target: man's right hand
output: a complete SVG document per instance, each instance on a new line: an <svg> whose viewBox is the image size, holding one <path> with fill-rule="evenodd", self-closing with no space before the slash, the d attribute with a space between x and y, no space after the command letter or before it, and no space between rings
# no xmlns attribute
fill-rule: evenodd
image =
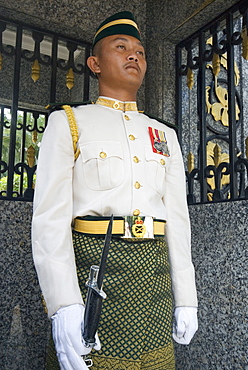
<svg viewBox="0 0 248 370"><path fill-rule="evenodd" d="M84 343L82 335L83 326L84 318L84 306L80 304L75 304L61 308L51 317L52 321L52 328L53 338L61 370L89 370L81 356L87 355L91 352L91 348L86 348L83 343ZM96 339L96 345L93 349L100 350L101 346L98 337Z"/></svg>

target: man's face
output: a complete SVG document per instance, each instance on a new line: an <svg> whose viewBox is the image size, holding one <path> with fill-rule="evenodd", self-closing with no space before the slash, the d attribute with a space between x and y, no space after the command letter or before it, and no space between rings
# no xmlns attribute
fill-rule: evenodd
<svg viewBox="0 0 248 370"><path fill-rule="evenodd" d="M139 40L134 37L126 35L112 35L114 36L109 36L99 41L100 44L96 47L96 55L95 55L99 68L98 72L99 82L107 85L112 88L119 88L120 86L132 89L138 89L142 83L146 70L146 61L144 48Z"/></svg>

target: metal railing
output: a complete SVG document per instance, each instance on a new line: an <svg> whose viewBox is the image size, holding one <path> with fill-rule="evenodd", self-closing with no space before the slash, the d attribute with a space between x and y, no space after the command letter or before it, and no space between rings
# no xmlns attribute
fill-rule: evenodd
<svg viewBox="0 0 248 370"><path fill-rule="evenodd" d="M187 161L188 200L189 204L225 200L248 199L248 115L247 102L248 86L246 79L248 72L248 1L239 1L237 4L187 39L176 46L176 71L177 121L182 148Z"/></svg>
<svg viewBox="0 0 248 370"><path fill-rule="evenodd" d="M1 159L0 163L1 167L0 190L0 199L13 199L32 200L34 189L36 162L38 154L39 145L43 133L47 124L48 113L24 109L19 108L17 112L16 129L14 136L11 124L11 107L0 105L0 151ZM8 164L13 163L13 167Z"/></svg>
<svg viewBox="0 0 248 370"><path fill-rule="evenodd" d="M2 18L0 22L0 106L1 112L0 125L0 199L32 201L35 176L36 162L41 138L46 126L48 113L44 108L49 102L64 101L64 102L89 100L90 75L89 70L86 66L86 60L90 54L91 44L84 42L64 37L64 36L38 29Z"/></svg>

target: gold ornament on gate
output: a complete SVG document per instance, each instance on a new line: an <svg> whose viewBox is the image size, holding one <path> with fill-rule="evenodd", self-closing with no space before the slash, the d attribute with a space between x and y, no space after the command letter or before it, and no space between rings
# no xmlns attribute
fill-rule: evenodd
<svg viewBox="0 0 248 370"><path fill-rule="evenodd" d="M38 135L37 130L34 130L32 134L32 141L35 145L36 144L38 139Z"/></svg>
<svg viewBox="0 0 248 370"><path fill-rule="evenodd" d="M207 113L212 115L215 121L220 121L222 125L227 127L229 126L228 105L228 90L219 83L218 75L220 71L221 66L227 71L228 67L227 62L227 53L220 55L214 53L213 57L212 64L207 64L205 67L212 70L214 77L214 86L212 91L211 86L206 86L206 109ZM234 66L234 75L235 87L239 84L240 77L240 73L237 65L235 61ZM240 110L238 102L236 101L235 106L236 120L239 121ZM212 37L207 40L207 44L212 45ZM216 101L212 102L211 95L214 93Z"/></svg>
<svg viewBox="0 0 248 370"><path fill-rule="evenodd" d="M193 72L191 68L188 68L187 73L187 87L191 90L193 88L194 82L194 76Z"/></svg>
<svg viewBox="0 0 248 370"><path fill-rule="evenodd" d="M221 66L220 57L218 54L214 53L213 56L212 60L212 64L213 72L215 76L219 76L218 75L220 71L220 64Z"/></svg>
<svg viewBox="0 0 248 370"><path fill-rule="evenodd" d="M187 164L188 172L191 173L194 169L195 168L194 163L194 154L191 152L189 152L187 158Z"/></svg>
<svg viewBox="0 0 248 370"><path fill-rule="evenodd" d="M32 66L32 72L31 77L34 82L37 82L35 81L39 80L40 76L40 67L38 59L35 59Z"/></svg>
<svg viewBox="0 0 248 370"><path fill-rule="evenodd" d="M31 144L27 150L27 162L29 167L32 168L34 166L35 160L35 150L33 146Z"/></svg>
<svg viewBox="0 0 248 370"><path fill-rule="evenodd" d="M209 141L207 144L207 166L211 165L215 167L216 168L221 164L219 163L225 162L230 163L230 159L228 154L222 151L221 147L216 143ZM221 181L221 187L230 183L230 175L228 175L222 174ZM210 177L212 178L207 178L207 182L213 191L216 187L215 186L215 181L214 177ZM209 200L213 200L209 198L213 195L209 194L208 193Z"/></svg>
<svg viewBox="0 0 248 370"><path fill-rule="evenodd" d="M242 35L242 57L247 60L248 60L248 40L247 27L245 27L247 26L243 27L241 35Z"/></svg>
<svg viewBox="0 0 248 370"><path fill-rule="evenodd" d="M73 88L74 84L74 73L72 68L70 68L67 73L66 78L66 85L69 90L71 90Z"/></svg>

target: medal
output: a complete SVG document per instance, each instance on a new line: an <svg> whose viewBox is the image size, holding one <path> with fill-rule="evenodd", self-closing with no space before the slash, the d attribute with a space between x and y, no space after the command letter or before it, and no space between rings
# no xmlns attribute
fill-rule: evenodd
<svg viewBox="0 0 248 370"><path fill-rule="evenodd" d="M169 157L170 155L169 149L167 143L165 132L162 131L151 127L148 127L150 139L151 140L152 148L153 152L164 155L164 156Z"/></svg>

